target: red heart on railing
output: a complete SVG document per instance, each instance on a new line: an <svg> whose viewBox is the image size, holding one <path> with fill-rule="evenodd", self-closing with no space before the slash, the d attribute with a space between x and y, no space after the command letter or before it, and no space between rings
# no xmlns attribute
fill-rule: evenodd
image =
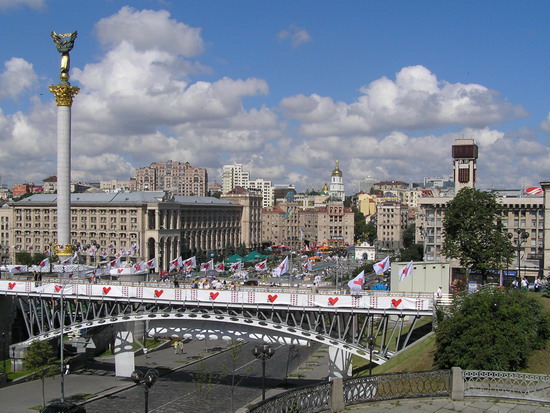
<svg viewBox="0 0 550 413"><path fill-rule="evenodd" d="M278 297L278 295L268 295L268 299L272 304Z"/></svg>
<svg viewBox="0 0 550 413"><path fill-rule="evenodd" d="M161 290L155 290L154 292L156 296L156 297L160 297L163 293L165 291Z"/></svg>
<svg viewBox="0 0 550 413"><path fill-rule="evenodd" d="M219 293L220 292L214 292L216 293L211 292L210 294L210 298L214 300L218 297Z"/></svg>
<svg viewBox="0 0 550 413"><path fill-rule="evenodd" d="M123 269L117 269L117 271L119 274L123 272Z"/></svg>
<svg viewBox="0 0 550 413"><path fill-rule="evenodd" d="M339 298L337 297L334 298L330 297L329 296L328 300L331 306L333 306L338 302Z"/></svg>
<svg viewBox="0 0 550 413"><path fill-rule="evenodd" d="M111 288L112 287L103 287L103 290L104 294L108 294L110 292Z"/></svg>
<svg viewBox="0 0 550 413"><path fill-rule="evenodd" d="M402 299L396 299L398 300L392 299L391 302L393 306L397 308L400 305L402 301Z"/></svg>
<svg viewBox="0 0 550 413"><path fill-rule="evenodd" d="M54 285L56 286L54 287L57 293L58 292L64 287L58 285Z"/></svg>
<svg viewBox="0 0 550 413"><path fill-rule="evenodd" d="M9 283L8 286L11 291L16 285L15 281L14 283Z"/></svg>

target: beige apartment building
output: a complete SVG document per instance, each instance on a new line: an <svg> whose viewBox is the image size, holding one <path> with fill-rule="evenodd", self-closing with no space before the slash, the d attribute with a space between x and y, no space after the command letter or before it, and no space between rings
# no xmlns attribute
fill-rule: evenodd
<svg viewBox="0 0 550 413"><path fill-rule="evenodd" d="M377 226L377 239L375 243L378 251L384 251L389 252L398 251L402 246L404 230L415 221L410 219L409 208L407 205L396 202L386 202L378 205L376 218Z"/></svg>
<svg viewBox="0 0 550 413"><path fill-rule="evenodd" d="M136 172L136 191L163 191L170 192L175 195L186 196L199 196L203 197L207 195L208 179L207 171L205 168L193 167L187 162L168 161L153 163L149 166L137 169Z"/></svg>
<svg viewBox="0 0 550 413"><path fill-rule="evenodd" d="M284 245L296 248L301 248L307 245L311 247L324 244L332 246L340 246L353 245L354 239L354 214L349 208L345 208L342 202L330 202L323 207L302 209L297 203L286 202L271 208L263 208L262 213L262 238L264 242L271 242L275 245Z"/></svg>
<svg viewBox="0 0 550 413"><path fill-rule="evenodd" d="M262 241L262 235L261 231L262 225L262 220L261 213L263 201L263 195L258 191L248 191L241 187L237 187L225 194L221 196L221 200L227 200L242 206L241 231L242 235L241 242L247 249L255 249L261 247Z"/></svg>
<svg viewBox="0 0 550 413"><path fill-rule="evenodd" d="M106 250L111 260L120 249L128 249L137 242L140 251L130 259L136 261L147 260L157 256L160 268L167 269L169 261L180 256L190 256L199 251L211 252L218 251L229 245L238 245L251 238L250 234L242 234L243 222L250 219L243 216L243 206L237 202L207 197L183 197L161 192L97 193L71 194L71 244L86 246L97 245L98 251L97 256L91 257L84 253L88 263L97 262L101 250ZM57 199L55 194L37 194L19 201L6 204L0 211L0 223L4 219L9 239L4 245L10 245L10 260L14 262L15 251L29 251L29 246L33 245L33 251L43 251L55 244L57 239ZM6 235L5 230L0 232L0 236Z"/></svg>

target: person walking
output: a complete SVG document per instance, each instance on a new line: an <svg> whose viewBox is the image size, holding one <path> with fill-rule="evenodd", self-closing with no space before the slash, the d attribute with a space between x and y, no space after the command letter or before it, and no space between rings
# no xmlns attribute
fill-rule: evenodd
<svg viewBox="0 0 550 413"><path fill-rule="evenodd" d="M149 358L148 353L148 348L144 346L143 349L143 353L145 357L145 358Z"/></svg>
<svg viewBox="0 0 550 413"><path fill-rule="evenodd" d="M181 339L178 343L178 352L179 354L183 354L183 342Z"/></svg>

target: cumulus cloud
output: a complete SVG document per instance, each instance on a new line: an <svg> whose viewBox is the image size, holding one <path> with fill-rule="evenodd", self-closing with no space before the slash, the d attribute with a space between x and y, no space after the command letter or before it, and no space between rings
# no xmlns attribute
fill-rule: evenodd
<svg viewBox="0 0 550 413"><path fill-rule="evenodd" d="M38 10L44 8L45 4L44 0L0 0L0 11L19 8L20 7L27 7Z"/></svg>
<svg viewBox="0 0 550 413"><path fill-rule="evenodd" d="M301 132L306 136L347 135L355 135L384 132L393 129L413 130L440 127L450 125L464 125L474 127L483 127L505 120L525 116L525 110L500 99L496 92L476 84L451 83L440 81L426 68L422 66L404 67L396 76L395 81L383 77L360 89L361 95L354 103L335 102L331 97L324 97L314 94L309 96L299 95L286 98L281 101L281 106L287 115L301 122Z"/></svg>
<svg viewBox="0 0 550 413"><path fill-rule="evenodd" d="M307 30L296 25L292 25L287 29L281 30L277 36L280 41L290 41L291 45L296 48L302 45L302 44L309 43L312 39L311 35L307 31Z"/></svg>
<svg viewBox="0 0 550 413"><path fill-rule="evenodd" d="M122 42L127 42L132 44L137 51L159 50L164 52L189 57L203 53L204 45L199 28L192 28L185 24L170 18L170 13L165 10L145 10L139 11L131 7L125 6L115 15L101 19L97 24L95 29L100 43L112 49Z"/></svg>
<svg viewBox="0 0 550 413"><path fill-rule="evenodd" d="M28 90L37 83L37 76L33 69L33 65L21 58L15 57L4 63L5 70L0 75L0 99L11 98L15 98L20 94Z"/></svg>
<svg viewBox="0 0 550 413"><path fill-rule="evenodd" d="M541 122L540 127L543 131L550 134L550 113L549 113L546 118Z"/></svg>

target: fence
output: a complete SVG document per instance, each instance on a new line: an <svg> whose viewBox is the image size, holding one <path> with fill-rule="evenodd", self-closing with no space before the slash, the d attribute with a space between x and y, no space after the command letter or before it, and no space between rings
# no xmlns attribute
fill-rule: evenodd
<svg viewBox="0 0 550 413"><path fill-rule="evenodd" d="M345 406L376 401L396 399L430 397L449 397L454 400L462 400L466 397L481 397L510 398L540 402L550 402L550 375L507 372L464 370L455 367L450 370L393 373L346 379L335 379L330 382L289 391L273 397L250 408L239 410L239 413L292 413L296 412L311 413L326 411L336 412L345 410Z"/></svg>

